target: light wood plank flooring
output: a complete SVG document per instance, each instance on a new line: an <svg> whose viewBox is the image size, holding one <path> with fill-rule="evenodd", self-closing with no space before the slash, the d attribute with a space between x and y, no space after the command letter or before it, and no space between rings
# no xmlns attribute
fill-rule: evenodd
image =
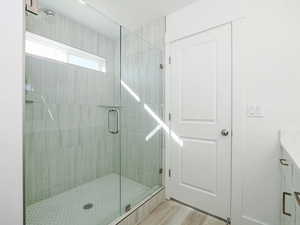
<svg viewBox="0 0 300 225"><path fill-rule="evenodd" d="M171 200L164 202L159 206L143 221L138 225L226 225L226 223L213 217L207 215L188 207Z"/></svg>

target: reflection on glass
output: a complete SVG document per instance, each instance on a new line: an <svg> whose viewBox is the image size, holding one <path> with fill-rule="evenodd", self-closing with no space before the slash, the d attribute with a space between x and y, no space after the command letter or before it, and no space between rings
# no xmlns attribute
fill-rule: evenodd
<svg viewBox="0 0 300 225"><path fill-rule="evenodd" d="M158 125L146 136L145 140L148 141L163 127L159 124L160 125Z"/></svg>
<svg viewBox="0 0 300 225"><path fill-rule="evenodd" d="M169 128L164 121L162 121L156 113L154 113L152 109L146 104L144 104L144 107L145 109L159 125L165 130L167 134L171 134L170 135L175 142L182 147L183 147L183 142L181 138L173 131L169 129Z"/></svg>
<svg viewBox="0 0 300 225"><path fill-rule="evenodd" d="M121 84L132 97L138 102L140 102L140 97L128 86L125 82L121 80Z"/></svg>
<svg viewBox="0 0 300 225"><path fill-rule="evenodd" d="M148 141L162 128L167 132L165 133L170 134L171 138L179 145L182 147L183 147L183 142L177 134L173 131L169 129L169 128L163 120L159 118L159 116L146 104L144 104L144 108L152 117L158 124L156 128L152 131L147 136L144 140ZM137 102L141 102L140 98L125 82L121 80L121 84L126 90Z"/></svg>

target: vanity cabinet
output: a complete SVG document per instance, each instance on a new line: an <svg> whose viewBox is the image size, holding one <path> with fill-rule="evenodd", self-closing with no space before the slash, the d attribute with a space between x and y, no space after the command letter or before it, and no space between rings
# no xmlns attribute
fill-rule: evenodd
<svg viewBox="0 0 300 225"><path fill-rule="evenodd" d="M300 225L300 169L295 168L294 173L295 174L294 177L295 191L294 195L295 193L296 201L296 225Z"/></svg>
<svg viewBox="0 0 300 225"><path fill-rule="evenodd" d="M295 199L293 191L294 190L293 185L294 181L293 177L294 167L293 169L293 164L289 157L283 149L282 154L282 155L280 159L281 173L281 225L296 225L296 219L295 211L296 213L295 203Z"/></svg>

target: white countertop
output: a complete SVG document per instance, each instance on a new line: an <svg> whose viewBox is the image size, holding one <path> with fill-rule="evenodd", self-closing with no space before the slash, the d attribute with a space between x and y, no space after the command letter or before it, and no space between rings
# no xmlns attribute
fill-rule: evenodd
<svg viewBox="0 0 300 225"><path fill-rule="evenodd" d="M280 132L280 142L281 146L290 156L294 161L295 165L300 169L300 130L283 130L281 131Z"/></svg>

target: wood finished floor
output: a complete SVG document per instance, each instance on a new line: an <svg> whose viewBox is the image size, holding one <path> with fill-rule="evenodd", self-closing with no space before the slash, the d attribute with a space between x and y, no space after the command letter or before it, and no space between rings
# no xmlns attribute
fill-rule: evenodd
<svg viewBox="0 0 300 225"><path fill-rule="evenodd" d="M138 225L226 225L226 223L213 217L207 215L188 207L171 200L164 202L157 208L143 221Z"/></svg>

